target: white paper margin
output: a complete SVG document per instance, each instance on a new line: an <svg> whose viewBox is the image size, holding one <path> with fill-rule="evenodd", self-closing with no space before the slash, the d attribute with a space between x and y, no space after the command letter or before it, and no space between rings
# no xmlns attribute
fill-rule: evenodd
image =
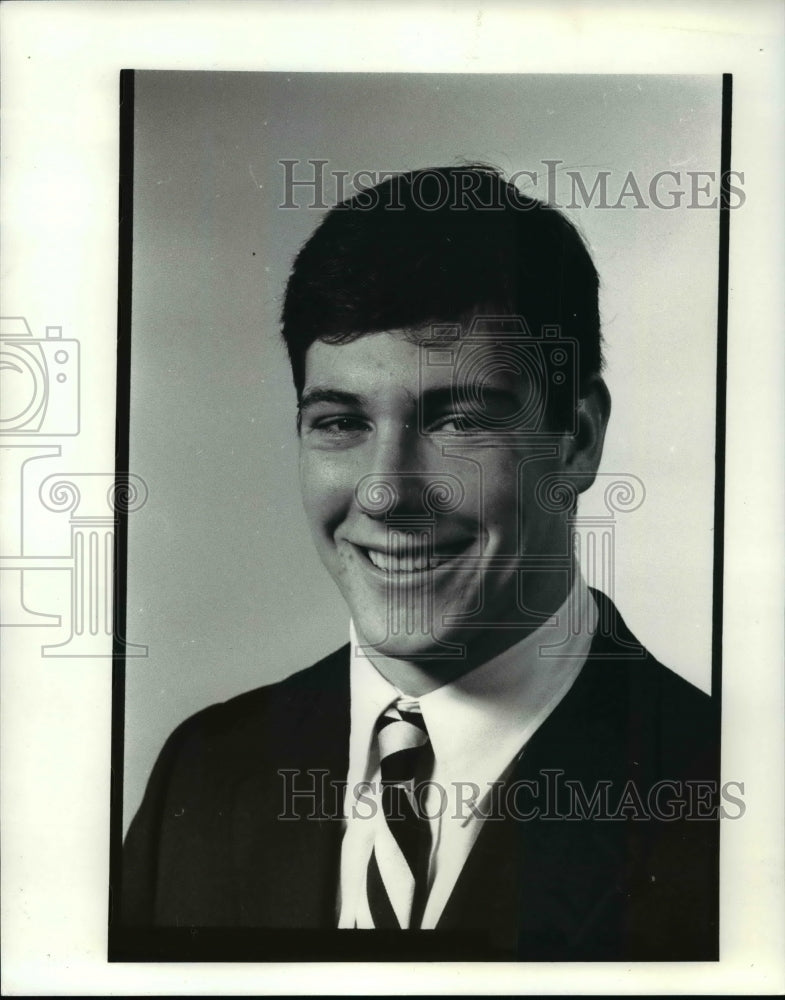
<svg viewBox="0 0 785 1000"><path fill-rule="evenodd" d="M782 483L783 479L782 291L783 61L782 8L778 2L551 4L184 2L11 2L0 9L2 60L2 312L25 315L36 337L52 324L83 345L82 434L63 445L71 467L97 475L113 471L117 256L118 80L120 69L689 73L734 73L733 169L745 171L746 205L731 217L724 661L723 778L744 781L747 812L743 820L722 825L722 962L705 964L442 965L127 964L106 963L111 675L109 659L43 659L29 629L2 629L2 990L5 995L436 993L777 993L785 989L783 879ZM5 480L4 501L19 484Z"/></svg>

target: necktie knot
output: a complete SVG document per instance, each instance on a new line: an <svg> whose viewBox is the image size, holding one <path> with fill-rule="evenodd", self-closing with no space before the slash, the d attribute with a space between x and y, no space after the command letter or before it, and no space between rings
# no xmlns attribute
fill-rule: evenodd
<svg viewBox="0 0 785 1000"><path fill-rule="evenodd" d="M376 729L380 761L381 779L384 784L408 783L414 781L422 767L429 744L429 739L419 707L416 703L407 703L406 710L397 703L387 710L378 720Z"/></svg>

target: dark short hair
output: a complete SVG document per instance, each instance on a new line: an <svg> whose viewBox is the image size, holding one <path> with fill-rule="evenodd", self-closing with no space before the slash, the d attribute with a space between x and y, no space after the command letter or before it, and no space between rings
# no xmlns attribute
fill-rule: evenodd
<svg viewBox="0 0 785 1000"><path fill-rule="evenodd" d="M562 335L578 342L578 386L602 369L602 356L598 298L598 275L588 251L576 228L557 209L522 193L491 166L473 165L423 169L395 175L331 208L298 253L287 284L282 313L282 333L288 352L298 399L304 386L306 352L313 342L343 343L371 333L393 330L416 331L434 324L456 323L465 328L479 315L521 315L534 336L545 326L559 326ZM551 418L561 423L567 416L552 411Z"/></svg>

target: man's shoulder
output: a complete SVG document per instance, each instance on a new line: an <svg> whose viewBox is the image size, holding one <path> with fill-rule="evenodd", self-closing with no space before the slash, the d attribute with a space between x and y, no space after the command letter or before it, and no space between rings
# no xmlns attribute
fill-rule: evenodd
<svg viewBox="0 0 785 1000"><path fill-rule="evenodd" d="M592 716L620 735L632 753L649 751L661 766L677 766L680 760L702 761L707 767L718 741L718 714L716 700L662 663L643 646L630 630L613 602L601 592L593 591L599 612L599 624L581 680L584 709L588 706Z"/></svg>
<svg viewBox="0 0 785 1000"><path fill-rule="evenodd" d="M182 722L170 736L156 761L141 805L129 829L124 848L122 902L124 923L136 925L189 923L219 926L224 918L231 927L250 918L234 897L238 890L233 867L241 853L247 878L256 878L262 889L277 877L271 868L288 856L285 847L291 829L277 822L283 795L282 773L321 769L340 777L345 774L348 751L348 646L292 676L203 709ZM258 904L268 920L262 892L250 895L249 907ZM274 860L265 868L267 854ZM296 862L307 867L307 858Z"/></svg>
<svg viewBox="0 0 785 1000"><path fill-rule="evenodd" d="M184 720L171 734L162 754L186 755L190 761L196 756L213 759L229 754L237 756L269 746L284 747L298 740L308 743L329 728L339 728L345 720L348 726L349 702L349 648L347 644L312 665L276 682L242 693L227 700L209 705Z"/></svg>
<svg viewBox="0 0 785 1000"><path fill-rule="evenodd" d="M588 658L588 664L601 667L603 679L609 684L626 690L635 689L645 692L656 688L659 700L664 699L673 704L683 703L697 711L707 711L711 704L710 696L660 661L639 641L629 628L615 604L607 595L592 588L592 594L598 609L598 624Z"/></svg>

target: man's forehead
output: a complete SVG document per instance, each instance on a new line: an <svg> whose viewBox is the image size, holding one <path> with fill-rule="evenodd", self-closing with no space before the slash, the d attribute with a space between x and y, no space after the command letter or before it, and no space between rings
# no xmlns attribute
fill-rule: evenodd
<svg viewBox="0 0 785 1000"><path fill-rule="evenodd" d="M393 357L404 369L421 370L441 374L456 365L459 360L484 358L495 368L494 361L502 363L520 349L531 350L532 341L528 334L487 331L478 334L459 324L440 324L413 329L375 331L347 337L341 340L315 340L309 347L305 355L306 367L339 367L361 359L376 360L381 364Z"/></svg>

